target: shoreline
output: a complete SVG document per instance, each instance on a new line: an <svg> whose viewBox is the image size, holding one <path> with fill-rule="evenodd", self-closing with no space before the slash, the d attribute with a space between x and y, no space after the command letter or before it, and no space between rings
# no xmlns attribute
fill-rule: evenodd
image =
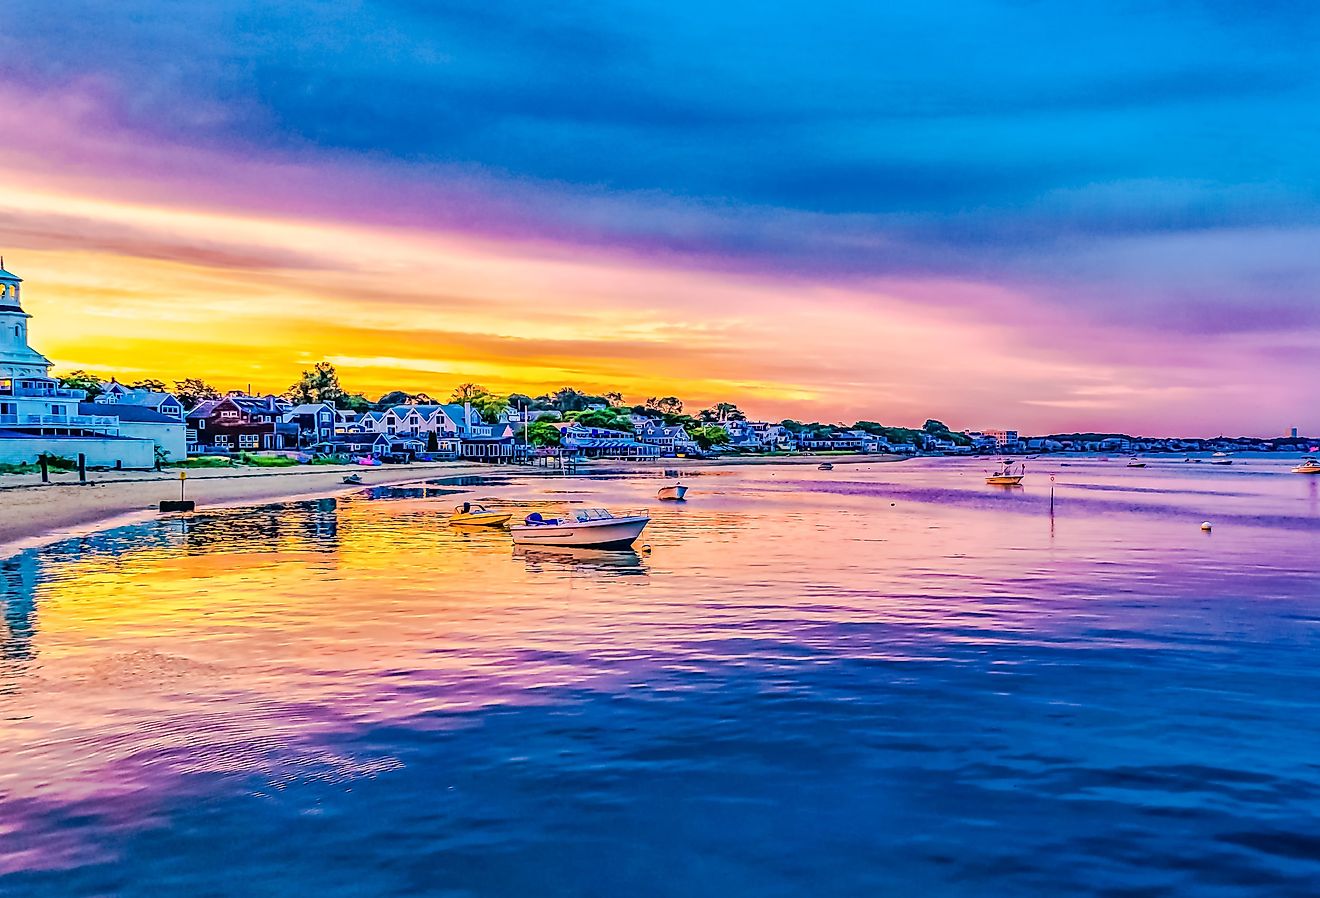
<svg viewBox="0 0 1320 898"><path fill-rule="evenodd" d="M34 547L110 527L157 517L159 500L179 497L179 472L104 471L93 474L86 485L78 484L76 474L54 473L50 484L41 484L37 474L7 475L0 483L0 560ZM199 512L222 507L238 507L347 494L368 486L401 485L446 477L498 474L544 477L575 476L554 469L461 462L438 462L374 468L354 465L264 469L199 468L187 470L186 497L197 501ZM850 455L846 456L764 456L705 459L665 459L643 462L601 460L579 468L576 475L647 473L662 474L664 470L695 471L708 468L749 465L817 465L826 460L838 465L901 461L902 456ZM359 473L364 481L358 486L341 482L346 473Z"/></svg>
<svg viewBox="0 0 1320 898"><path fill-rule="evenodd" d="M27 549L112 526L157 517L159 500L179 498L178 471L167 471L153 477L140 472L98 472L81 486L72 474L43 485L32 475L10 475L18 477L33 477L34 482L0 484L0 560ZM348 493L366 487L404 484L450 476L459 477L490 473L508 466L445 462L371 468L356 465L318 466L314 468L233 470L222 468L189 470L185 488L187 498L196 500L201 513L210 508L243 506L324 497ZM343 484L342 477L349 473L361 473L362 485Z"/></svg>

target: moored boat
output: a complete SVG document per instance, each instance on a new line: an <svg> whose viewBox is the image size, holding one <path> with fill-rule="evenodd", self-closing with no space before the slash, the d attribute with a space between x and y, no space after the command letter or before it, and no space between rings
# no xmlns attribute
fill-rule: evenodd
<svg viewBox="0 0 1320 898"><path fill-rule="evenodd" d="M640 535L650 519L648 515L635 515L615 516L606 509L577 509L566 519L545 518L539 512L528 515L523 524L513 525L509 528L515 544L529 545L612 548L630 547Z"/></svg>
<svg viewBox="0 0 1320 898"><path fill-rule="evenodd" d="M1291 469L1291 473L1304 474L1320 474L1320 458L1312 457L1308 457L1299 465Z"/></svg>
<svg viewBox="0 0 1320 898"><path fill-rule="evenodd" d="M512 517L512 513L495 511L490 510L481 505L466 502L456 507L449 520L452 525L471 526L497 526L505 524Z"/></svg>
<svg viewBox="0 0 1320 898"><path fill-rule="evenodd" d="M817 469L824 471L831 471L834 467L832 463L827 462L819 464Z"/></svg>
<svg viewBox="0 0 1320 898"><path fill-rule="evenodd" d="M1133 457L1128 461L1126 466L1129 468L1146 468L1146 462L1142 461L1137 457Z"/></svg>
<svg viewBox="0 0 1320 898"><path fill-rule="evenodd" d="M1025 466L1020 464L1016 466L1006 461L987 476L986 481L987 485L1008 486L1015 486L1020 485L1025 475Z"/></svg>
<svg viewBox="0 0 1320 898"><path fill-rule="evenodd" d="M657 496L660 500L673 501L680 501L684 500L688 487L680 483L664 486L658 491Z"/></svg>
<svg viewBox="0 0 1320 898"><path fill-rule="evenodd" d="M352 473L344 476L342 479L344 484L355 485L359 485L364 481L359 473Z"/></svg>
<svg viewBox="0 0 1320 898"><path fill-rule="evenodd" d="M1222 466L1227 465L1233 465L1233 460L1229 458L1222 458L1220 459L1212 459L1208 464L1214 465L1218 465Z"/></svg>

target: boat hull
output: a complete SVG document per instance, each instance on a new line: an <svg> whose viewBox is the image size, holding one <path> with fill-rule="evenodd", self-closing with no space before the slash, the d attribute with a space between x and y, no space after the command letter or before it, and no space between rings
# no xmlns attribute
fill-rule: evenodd
<svg viewBox="0 0 1320 898"><path fill-rule="evenodd" d="M660 500L673 501L679 501L684 500L688 488L682 484L663 487L659 490L657 495Z"/></svg>
<svg viewBox="0 0 1320 898"><path fill-rule="evenodd" d="M641 534L650 519L646 516L631 516L584 522L568 522L551 525L515 525L508 528L516 545L561 546L579 548L626 548L631 546Z"/></svg>
<svg viewBox="0 0 1320 898"><path fill-rule="evenodd" d="M1008 475L1004 476L993 476L987 477L986 481L989 485L1012 486L1020 485L1025 475Z"/></svg>
<svg viewBox="0 0 1320 898"><path fill-rule="evenodd" d="M1320 466L1308 466L1304 465L1291 469L1291 473L1310 475L1320 474Z"/></svg>
<svg viewBox="0 0 1320 898"><path fill-rule="evenodd" d="M450 524L458 526L501 526L511 519L513 513L504 513L492 512L490 513L481 513L455 514L450 517Z"/></svg>

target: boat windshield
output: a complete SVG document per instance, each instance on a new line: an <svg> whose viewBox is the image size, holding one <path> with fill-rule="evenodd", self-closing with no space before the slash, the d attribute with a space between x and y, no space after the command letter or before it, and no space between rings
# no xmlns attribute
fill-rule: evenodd
<svg viewBox="0 0 1320 898"><path fill-rule="evenodd" d="M576 521L582 523L592 521L607 520L612 519L612 515L607 509L581 509L575 510L574 515Z"/></svg>

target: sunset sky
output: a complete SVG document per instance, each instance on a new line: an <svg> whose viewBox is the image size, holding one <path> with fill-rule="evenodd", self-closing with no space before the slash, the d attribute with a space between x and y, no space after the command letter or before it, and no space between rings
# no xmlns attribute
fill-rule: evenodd
<svg viewBox="0 0 1320 898"><path fill-rule="evenodd" d="M6 0L0 39L0 251L23 284L34 344L64 370L80 368L121 378L201 376L221 386L282 390L316 360L334 361L347 388L375 395L394 387L446 395L461 380L533 394L567 384L643 398L677 393L691 408L731 399L755 416L916 424L933 415L959 428L1077 429L1199 435L1320 431L1320 402L1312 396L1320 351L1320 5L1193 0L1161 2L713 3L234 0Z"/></svg>

